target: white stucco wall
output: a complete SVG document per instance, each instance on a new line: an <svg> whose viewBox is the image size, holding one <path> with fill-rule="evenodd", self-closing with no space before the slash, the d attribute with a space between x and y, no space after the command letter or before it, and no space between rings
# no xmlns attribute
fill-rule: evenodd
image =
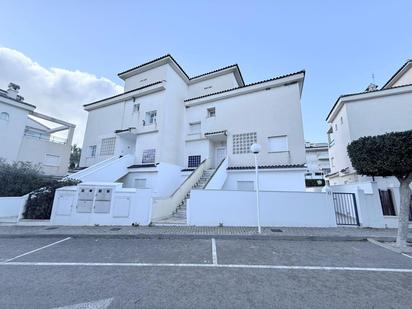
<svg viewBox="0 0 412 309"><path fill-rule="evenodd" d="M304 138L299 89L297 83L288 86L278 87L247 94L188 107L186 114L186 139L189 138L188 123L201 121L201 133L213 132L227 130L227 150L230 166L249 166L254 164L253 154L233 154L233 134L257 132L257 142L261 144L262 148L259 161L261 165L303 164L305 160ZM268 137L286 135L288 140L289 152L269 153L268 146ZM207 109L211 107L215 107L216 117L207 118Z"/></svg>
<svg viewBox="0 0 412 309"><path fill-rule="evenodd" d="M125 92L138 88L151 84L158 81L166 80L166 75L167 75L166 71L170 66L166 64L161 66L160 66L132 76L126 79L125 82L124 90Z"/></svg>
<svg viewBox="0 0 412 309"><path fill-rule="evenodd" d="M327 193L317 192L272 192L264 191L260 193L260 221L262 226L318 227L336 227L335 215L332 200ZM257 226L256 197L255 192L251 191L194 190L193 190L187 206L188 224L202 226L217 226L222 223L225 226Z"/></svg>
<svg viewBox="0 0 412 309"><path fill-rule="evenodd" d="M1 102L1 96L0 99L0 113L5 112L9 114L9 119L8 121L0 119L0 139L1 143L0 152L0 158L4 158L8 161L16 161L18 158L19 149L22 141L25 128L29 111L24 109L6 104Z"/></svg>
<svg viewBox="0 0 412 309"><path fill-rule="evenodd" d="M349 173L355 172L351 164L350 159L347 153L347 145L352 141L364 136L373 136L398 131L412 130L412 104L410 104L412 97L412 93L403 93L346 102L333 120L332 125L334 132L334 145L330 147L329 152L331 163L331 174L349 167ZM341 176L336 176L331 178L331 184L342 184L357 181L356 175ZM343 116L343 125L339 120ZM332 165L332 157L334 160L335 166ZM339 127L335 132L335 125Z"/></svg>
<svg viewBox="0 0 412 309"><path fill-rule="evenodd" d="M276 170L260 169L259 172L259 186L260 190L273 191L305 191L305 169L280 169ZM255 189L256 188L255 177L255 171L253 170L243 170L239 171L227 170L227 177L223 187L224 190L238 190L238 181L253 181Z"/></svg>
<svg viewBox="0 0 412 309"><path fill-rule="evenodd" d="M238 84L233 73L232 72L227 74L204 80L191 84L188 88L187 98L192 98L212 93L218 92L224 90L233 88L238 87Z"/></svg>
<svg viewBox="0 0 412 309"><path fill-rule="evenodd" d="M28 136L24 136L22 140L20 149L18 155L18 161L28 161L34 164L39 164L44 174L49 175L63 176L66 175L68 169L70 156L70 144L63 144L42 140L32 137ZM46 158L47 155L57 156L58 160L57 164L48 165Z"/></svg>

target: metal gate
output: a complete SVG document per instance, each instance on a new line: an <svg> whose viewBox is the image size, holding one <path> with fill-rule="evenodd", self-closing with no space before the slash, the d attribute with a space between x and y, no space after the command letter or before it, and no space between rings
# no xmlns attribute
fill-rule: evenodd
<svg viewBox="0 0 412 309"><path fill-rule="evenodd" d="M337 225L355 225L360 226L356 200L355 193L347 193L333 192L333 199L336 217L336 221Z"/></svg>

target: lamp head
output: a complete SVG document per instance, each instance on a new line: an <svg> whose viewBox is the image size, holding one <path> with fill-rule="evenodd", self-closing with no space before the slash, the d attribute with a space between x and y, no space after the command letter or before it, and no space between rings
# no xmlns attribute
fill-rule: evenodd
<svg viewBox="0 0 412 309"><path fill-rule="evenodd" d="M253 152L251 153L258 154L260 152L261 148L261 146L259 144L255 143L251 145L250 150Z"/></svg>

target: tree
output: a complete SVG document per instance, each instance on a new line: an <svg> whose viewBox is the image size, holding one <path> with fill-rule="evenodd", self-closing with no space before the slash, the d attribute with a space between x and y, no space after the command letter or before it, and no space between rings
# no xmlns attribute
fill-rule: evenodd
<svg viewBox="0 0 412 309"><path fill-rule="evenodd" d="M409 131L388 133L383 135L363 137L350 143L347 148L348 154L353 166L359 174L369 176L393 176L397 178L400 183L400 203L397 240L398 247L405 247L407 242L408 227L409 219L411 193L410 185L412 181L412 130Z"/></svg>
<svg viewBox="0 0 412 309"><path fill-rule="evenodd" d="M81 153L81 148L75 144L71 146L70 161L70 165L68 166L72 169L79 166L80 159Z"/></svg>

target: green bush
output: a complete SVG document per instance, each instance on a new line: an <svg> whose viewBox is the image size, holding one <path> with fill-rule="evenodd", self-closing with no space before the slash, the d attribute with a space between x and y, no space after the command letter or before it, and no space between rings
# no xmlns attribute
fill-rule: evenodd
<svg viewBox="0 0 412 309"><path fill-rule="evenodd" d="M81 181L70 179L60 181L55 180L45 186L30 193L26 205L26 209L22 216L26 219L50 219L53 203L55 193L56 189L67 186L77 185Z"/></svg>
<svg viewBox="0 0 412 309"><path fill-rule="evenodd" d="M0 158L0 196L22 196L29 193L34 190L51 183L52 179L43 175L40 170L40 167L32 164L28 162L20 162L8 163L4 160Z"/></svg>
<svg viewBox="0 0 412 309"><path fill-rule="evenodd" d="M306 188L307 187L321 187L325 186L325 180L323 179L305 179Z"/></svg>

